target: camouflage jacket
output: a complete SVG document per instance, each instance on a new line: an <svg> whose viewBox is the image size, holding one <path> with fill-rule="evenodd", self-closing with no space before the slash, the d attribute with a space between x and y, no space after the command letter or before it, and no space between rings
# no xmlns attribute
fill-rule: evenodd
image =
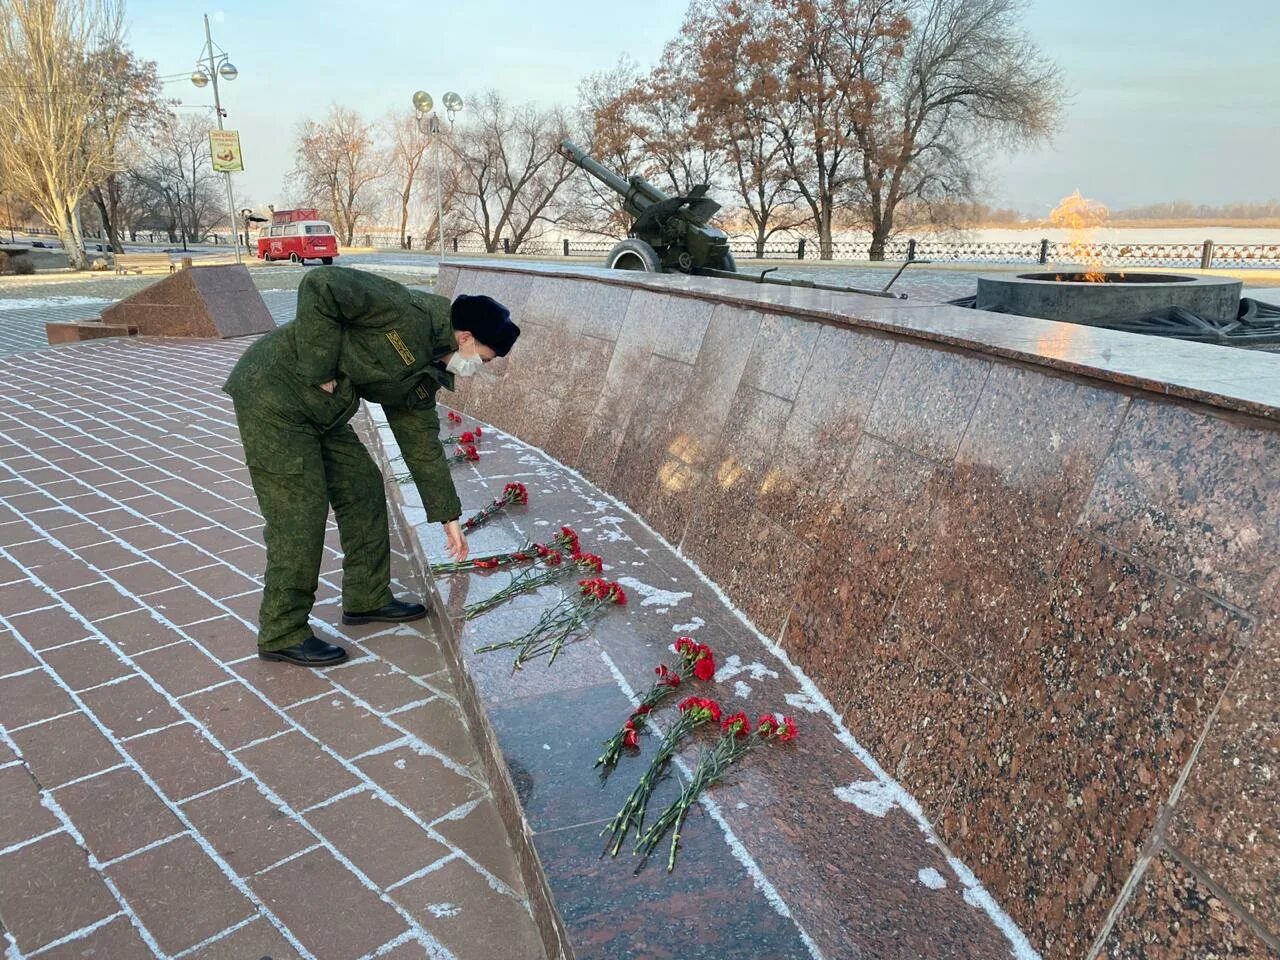
<svg viewBox="0 0 1280 960"><path fill-rule="evenodd" d="M460 517L461 508L440 439L435 399L438 388L453 389L453 377L439 361L458 347L449 318L450 302L442 296L410 290L399 283L362 271L338 267L321 267L310 270L299 287L296 318L255 343L235 366L223 389L237 400L285 426L300 420L322 432L347 422L356 412L360 398L382 406L431 522L443 522ZM337 380L332 394L319 386ZM289 450L279 450L271 456L289 456Z"/></svg>

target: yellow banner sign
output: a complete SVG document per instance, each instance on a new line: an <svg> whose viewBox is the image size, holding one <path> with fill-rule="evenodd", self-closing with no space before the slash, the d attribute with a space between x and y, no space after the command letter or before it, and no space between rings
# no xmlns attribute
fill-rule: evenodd
<svg viewBox="0 0 1280 960"><path fill-rule="evenodd" d="M229 130L213 130L209 133L213 170L217 172L243 172L244 168L239 139L238 132Z"/></svg>

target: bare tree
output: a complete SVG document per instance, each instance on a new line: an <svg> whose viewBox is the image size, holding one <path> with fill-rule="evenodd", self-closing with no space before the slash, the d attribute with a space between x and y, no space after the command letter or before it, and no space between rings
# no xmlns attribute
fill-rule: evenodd
<svg viewBox="0 0 1280 960"><path fill-rule="evenodd" d="M459 214L469 230L479 236L489 253L497 250L506 236L513 252L535 235L541 224L553 222L550 204L575 168L558 153L558 143L568 133L565 119L558 110L541 110L532 105L511 106L497 91L490 91L470 101L476 105L455 136L460 172L458 195L461 204Z"/></svg>
<svg viewBox="0 0 1280 960"><path fill-rule="evenodd" d="M132 179L154 194L168 214L166 228L172 241L200 242L211 225L223 216L218 180L212 169L207 121L201 116L188 114L182 117L168 115L158 123L145 148L143 163L131 170Z"/></svg>
<svg viewBox="0 0 1280 960"><path fill-rule="evenodd" d="M108 98L98 79L85 68L97 51L120 47L122 33L121 12L111 0L0 0L0 83L5 93L0 99L0 159L14 191L25 198L55 230L74 269L85 268L87 260L76 210L82 198L114 168L116 140L129 122L127 114L118 110L109 116L103 107ZM87 123L89 117L106 117L105 123Z"/></svg>
<svg viewBox="0 0 1280 960"><path fill-rule="evenodd" d="M292 177L305 200L325 209L332 217L346 244L352 245L358 222L372 211L376 186L386 173L386 158L375 141L373 124L366 121L353 110L335 105L321 123L306 120L297 136L297 164Z"/></svg>
<svg viewBox="0 0 1280 960"><path fill-rule="evenodd" d="M859 174L859 145L854 137L855 124L870 116L877 93L877 78L887 73L902 54L901 42L908 28L901 0L800 0L790 12L771 4L763 16L780 43L778 108L774 121L782 156L801 202L807 207L817 230L821 259L832 258L832 237L838 209Z"/></svg>
<svg viewBox="0 0 1280 960"><path fill-rule="evenodd" d="M386 163L388 175L395 180L400 215L399 236L401 248L405 247L413 192L431 148L431 136L419 122L417 116L392 113L383 121L384 137L389 145Z"/></svg>
<svg viewBox="0 0 1280 960"><path fill-rule="evenodd" d="M918 0L909 11L912 23L903 59L884 76L873 73L874 61L859 60L859 78L879 91L873 111L851 117L862 169L854 195L872 235L870 259L881 261L903 205L946 212L975 195L975 164L992 144L1014 145L1048 138L1057 122L1064 93L1059 71L1026 36L1019 22L1025 6L1024 0Z"/></svg>
<svg viewBox="0 0 1280 960"><path fill-rule="evenodd" d="M643 80L636 62L624 55L613 68L585 76L579 84L572 138L604 165L625 175L640 172L644 159L641 145L633 133L628 93ZM627 234L632 218L622 209L622 198L594 178L584 174L572 174L561 197L557 222L562 226L612 239Z"/></svg>
<svg viewBox="0 0 1280 960"><path fill-rule="evenodd" d="M88 194L97 210L104 237L116 253L123 251L117 224L123 184L123 164L120 153L129 136L153 133L161 122L171 113L168 102L162 99L154 61L141 61L128 49L115 45L94 51L86 67L102 83L103 95L99 111L87 120L109 146L111 154L109 166L103 181L92 186Z"/></svg>

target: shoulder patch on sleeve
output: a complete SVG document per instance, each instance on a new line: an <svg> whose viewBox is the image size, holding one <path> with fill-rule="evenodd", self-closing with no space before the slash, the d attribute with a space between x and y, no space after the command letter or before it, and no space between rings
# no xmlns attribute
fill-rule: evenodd
<svg viewBox="0 0 1280 960"><path fill-rule="evenodd" d="M385 336L391 344L406 366L412 366L416 363L416 359L413 354L403 340L398 331L393 330L387 332Z"/></svg>
<svg viewBox="0 0 1280 960"><path fill-rule="evenodd" d="M424 384L418 384L415 391L418 398L423 400L427 400L431 398L431 393Z"/></svg>

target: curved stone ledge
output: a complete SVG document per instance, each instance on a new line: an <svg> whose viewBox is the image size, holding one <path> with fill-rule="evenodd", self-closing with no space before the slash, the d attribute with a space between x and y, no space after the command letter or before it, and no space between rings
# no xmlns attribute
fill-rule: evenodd
<svg viewBox="0 0 1280 960"><path fill-rule="evenodd" d="M1275 951L1280 943L1280 841L1267 825L1280 805L1280 785L1266 773L1279 759L1280 463L1278 357L1061 324L805 290L754 288L722 281L448 263L440 276L441 293L488 293L507 304L525 331L501 378L462 383L455 405L549 452L630 506L709 577L814 681L876 761L911 792L944 841L968 864L1046 957L1118 956L1179 957L1189 928L1196 943L1229 936ZM1196 911L1188 884L1212 891L1222 911Z"/></svg>
<svg viewBox="0 0 1280 960"><path fill-rule="evenodd" d="M527 290L535 277L585 280L626 291L645 290L874 331L963 348L995 358L1017 360L1124 386L1195 401L1280 421L1280 355L1205 344L1190 343L1049 320L992 313L914 300L896 300L813 289L748 284L738 281L676 275L640 275L598 268L544 264L515 265L483 261L446 261L437 284L441 293L452 290L461 271L471 276L481 273L498 278L493 282L512 291Z"/></svg>

